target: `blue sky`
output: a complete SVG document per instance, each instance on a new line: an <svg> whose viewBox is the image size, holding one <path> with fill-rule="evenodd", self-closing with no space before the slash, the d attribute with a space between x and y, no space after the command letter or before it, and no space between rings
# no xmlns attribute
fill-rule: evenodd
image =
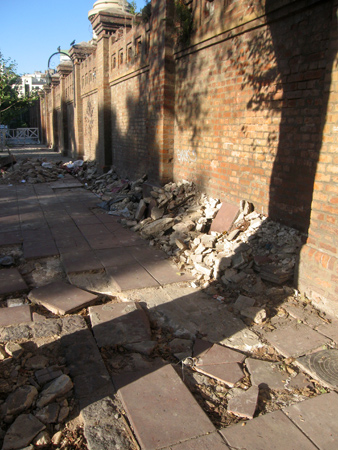
<svg viewBox="0 0 338 450"><path fill-rule="evenodd" d="M59 46L63 49L69 49L71 42L75 39L77 43L90 40L92 36L92 29L88 17L88 13L93 7L95 0L57 0L53 2L46 0L0 0L0 51L5 59L10 58L17 62L17 74L32 73L39 71L44 72L47 68L48 58L55 52ZM136 0L137 10L144 6L146 0ZM54 57L51 62L51 66L55 65Z"/></svg>

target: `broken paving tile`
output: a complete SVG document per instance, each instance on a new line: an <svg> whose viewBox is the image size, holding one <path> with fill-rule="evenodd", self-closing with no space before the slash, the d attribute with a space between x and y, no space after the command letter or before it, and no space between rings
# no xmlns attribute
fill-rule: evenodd
<svg viewBox="0 0 338 450"><path fill-rule="evenodd" d="M295 404L284 409L283 411L296 425L305 435L309 437L316 446L321 450L336 450L337 446L338 426L337 415L336 413L338 409L338 395L334 392L318 396Z"/></svg>
<svg viewBox="0 0 338 450"><path fill-rule="evenodd" d="M229 448L224 441L220 435L216 432L207 435L198 437L199 438L189 440L170 447L162 450L195 450L199 449L222 450L229 450Z"/></svg>
<svg viewBox="0 0 338 450"><path fill-rule="evenodd" d="M210 230L211 232L214 231L222 233L229 230L234 222L238 216L239 212L239 207L229 203L223 202L221 207L218 212L215 218L212 222Z"/></svg>
<svg viewBox="0 0 338 450"><path fill-rule="evenodd" d="M286 379L287 381L288 376L286 373L282 373L279 369L278 363L269 362L251 358L246 358L245 363L250 373L252 385L255 385L262 388L268 388L276 390L280 390L285 389Z"/></svg>
<svg viewBox="0 0 338 450"><path fill-rule="evenodd" d="M330 340L302 323L297 323L296 321L292 321L289 325L286 325L282 328L277 329L269 333L264 333L264 337L285 357L296 357L304 355L319 349L330 343Z"/></svg>
<svg viewBox="0 0 338 450"><path fill-rule="evenodd" d="M198 361L196 365L198 366L201 365L205 366L218 364L241 363L245 360L245 355L241 353L236 351L220 345L214 344L214 345L201 356L200 356Z"/></svg>
<svg viewBox="0 0 338 450"><path fill-rule="evenodd" d="M221 429L220 432L230 448L257 450L280 450L291 449L314 450L318 449L311 442L286 416L283 412L279 411L260 416L246 423L244 427L240 424ZM293 445L290 447L290 442Z"/></svg>
<svg viewBox="0 0 338 450"><path fill-rule="evenodd" d="M227 411L237 416L249 419L253 419L253 418L257 405L259 391L258 386L253 386L246 390L238 389L238 391L230 398L228 402Z"/></svg>
<svg viewBox="0 0 338 450"><path fill-rule="evenodd" d="M0 308L0 327L5 327L10 325L14 325L22 323L32 322L31 310L29 305L24 305L18 306L8 308Z"/></svg>
<svg viewBox="0 0 338 450"><path fill-rule="evenodd" d="M26 283L19 272L16 268L11 268L9 269L4 269L0 270L0 295L5 295L17 293L22 292L28 290Z"/></svg>
<svg viewBox="0 0 338 450"><path fill-rule="evenodd" d="M126 302L124 303L112 303L90 307L89 312L95 338L99 347L120 345L151 340L151 335L150 326L146 314L138 304L133 302Z"/></svg>
<svg viewBox="0 0 338 450"><path fill-rule="evenodd" d="M300 306L298 304L297 306L288 302L286 302L281 305L283 309L294 318L299 320L305 323L313 328L323 325L323 320L315 313L311 313Z"/></svg>
<svg viewBox="0 0 338 450"><path fill-rule="evenodd" d="M338 349L329 349L325 350L322 350L303 357L298 358L295 362L314 378L318 380L327 386L334 389L338 389Z"/></svg>
<svg viewBox="0 0 338 450"><path fill-rule="evenodd" d="M151 450L168 447L186 440L198 437L204 434L214 432L215 428L171 365L167 365L150 373L142 372L136 372L122 375L118 377L113 377L114 383L117 387L125 409L142 449Z"/></svg>
<svg viewBox="0 0 338 450"><path fill-rule="evenodd" d="M217 380L225 384L230 387L235 387L233 386L245 376L239 364L237 363L229 363L227 364L221 364L205 365L207 366L202 365L194 366L195 370L201 373Z"/></svg>
<svg viewBox="0 0 338 450"><path fill-rule="evenodd" d="M142 289L148 287L154 287L159 286L159 283L149 274L147 270L142 267L137 261L127 266L116 267L106 267L106 272L109 277L115 282L116 288L119 292L128 290L137 289Z"/></svg>
<svg viewBox="0 0 338 450"><path fill-rule="evenodd" d="M77 310L90 304L97 299L97 295L88 292L66 283L60 282L53 282L53 283L40 287L34 289L30 292L28 297L32 302L43 305L46 308L56 314L64 315Z"/></svg>

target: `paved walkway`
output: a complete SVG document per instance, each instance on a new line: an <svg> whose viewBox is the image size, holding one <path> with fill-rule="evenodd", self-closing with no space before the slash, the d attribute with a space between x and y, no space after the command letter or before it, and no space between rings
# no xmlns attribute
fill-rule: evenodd
<svg viewBox="0 0 338 450"><path fill-rule="evenodd" d="M97 348L122 345L148 355L154 344L151 335L151 322L174 330L175 336L183 341L195 343L193 355L203 358L199 370L217 379L226 380L230 386L243 376L241 367L246 357L244 352L262 345L258 335L246 327L242 321L229 313L220 303L203 293L192 289L186 281L190 279L190 275L180 273L167 259L165 254L148 246L148 242L121 226L116 218L97 208L98 198L87 190L74 178L67 176L58 182L38 185L0 186L0 246L22 245L24 259L39 260L51 257L60 258L66 279L46 286L39 286L31 292L30 298L59 314L66 314L79 307L93 302L99 293L120 294L124 302L90 306L89 311L93 335L88 329L84 319L75 315L61 320L62 340L85 426L85 433L90 450L126 448L119 433L119 424L108 401L116 394L120 397L137 440L143 450L198 450L215 449L279 450L304 449L336 450L338 441L338 423L336 419L338 396L334 391L251 420L243 427L241 423L218 431L192 395L173 366L158 360L149 363L140 357L133 360L126 369L111 379ZM305 325L297 326L297 319L264 337L285 356L297 358L337 342L336 328L328 325L321 333ZM0 313L0 339L17 339L20 325L10 326L24 322L34 336L36 330L27 305ZM24 278L17 269L0 269L0 294L5 295L29 291ZM262 367L255 369L255 360L246 361L247 367L252 367L252 379L257 388L265 379L260 378ZM220 353L225 349L217 344L223 344L232 349L220 358Z"/></svg>

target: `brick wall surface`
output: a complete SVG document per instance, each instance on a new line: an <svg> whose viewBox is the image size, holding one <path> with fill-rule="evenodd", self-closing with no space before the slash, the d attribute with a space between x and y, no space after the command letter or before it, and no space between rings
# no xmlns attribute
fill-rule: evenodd
<svg viewBox="0 0 338 450"><path fill-rule="evenodd" d="M304 236L296 277L297 284L323 308L338 313L337 291L338 267L337 259L338 177L338 159L336 148L338 126L337 13L337 0L192 0L187 6L191 9L194 27L188 41L179 40L181 26L172 0L152 0L152 16L148 24L131 25L130 18L117 18L108 14L98 15L92 22L98 36L96 47L89 56L78 59L80 80L75 88L81 99L74 108L72 74L64 78L67 131L61 137L67 134L69 151L74 152L82 145L84 158L96 158L103 169L113 163L122 175L134 179L146 172L152 182L163 183L169 180L190 179L210 195L235 203L243 199L253 202L257 210L301 231ZM53 142L51 103L41 99L41 121L49 141ZM83 134L78 126L79 119L83 124ZM51 96L46 89L47 100Z"/></svg>

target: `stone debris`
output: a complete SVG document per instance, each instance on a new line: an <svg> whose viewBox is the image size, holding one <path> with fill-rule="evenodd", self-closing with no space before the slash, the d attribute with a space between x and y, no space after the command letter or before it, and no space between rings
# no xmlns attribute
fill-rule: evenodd
<svg viewBox="0 0 338 450"><path fill-rule="evenodd" d="M7 171L2 171L1 173L2 177L0 181L1 184L19 184L23 183L34 184L55 181L64 177L65 170L62 161L55 163L47 162L39 159L33 160L26 158L25 160L19 161L13 166L9 167Z"/></svg>

